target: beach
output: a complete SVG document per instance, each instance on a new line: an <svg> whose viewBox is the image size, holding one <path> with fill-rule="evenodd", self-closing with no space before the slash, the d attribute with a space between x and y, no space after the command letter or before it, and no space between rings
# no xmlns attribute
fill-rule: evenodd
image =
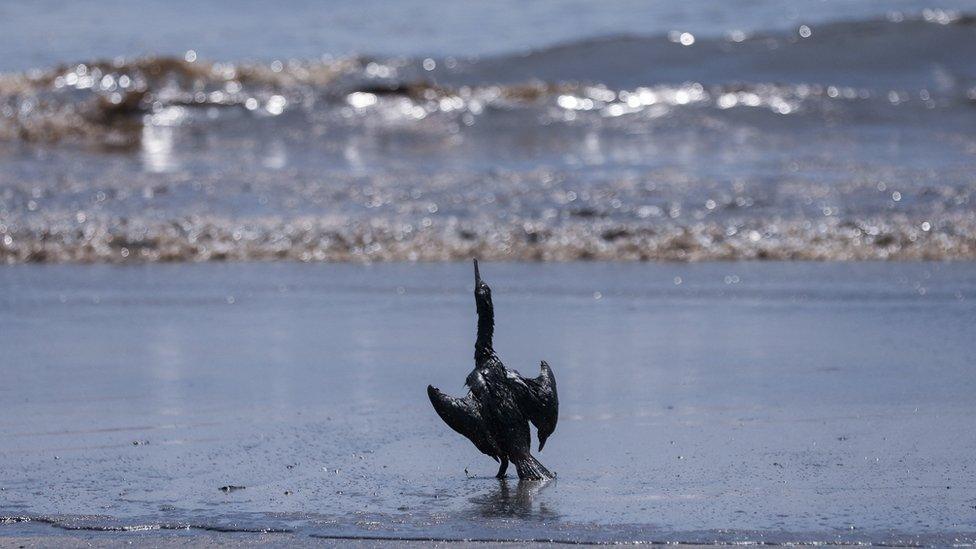
<svg viewBox="0 0 976 549"><path fill-rule="evenodd" d="M556 540L571 542L791 542L972 543L976 525L971 362L976 279L972 263L757 263L678 264L482 264L482 273L495 289L497 351L506 365L532 376L545 358L560 380L560 424L539 458L559 476L546 485L494 479L495 463L443 426L424 395L427 383L457 395L472 362L475 321L470 264L303 265L290 263L117 266L14 266L1 270L0 316L5 342L0 490L1 535L78 536L90 529L116 540L128 529L176 529L286 533L299 539Z"/></svg>
<svg viewBox="0 0 976 549"><path fill-rule="evenodd" d="M0 6L0 546L227 546L565 544L851 544L969 546L976 544L974 320L976 316L976 16L969 0L776 0L462 2L457 0L240 2L232 8L215 0L45 0ZM460 398L473 363L476 323L472 258L494 291L496 351L506 366L534 378L545 359L558 379L559 424L537 458L558 475L545 483L493 478L498 465L443 423L426 395L428 384Z"/></svg>

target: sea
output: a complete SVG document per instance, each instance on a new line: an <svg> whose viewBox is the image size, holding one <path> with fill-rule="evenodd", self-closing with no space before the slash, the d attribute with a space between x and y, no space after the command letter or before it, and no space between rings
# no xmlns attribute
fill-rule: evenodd
<svg viewBox="0 0 976 549"><path fill-rule="evenodd" d="M976 20L969 2L892 1L568 2L245 2L174 2L3 2L0 12L0 263L209 261L438 261L480 258L515 261L622 260L932 260L976 258Z"/></svg>

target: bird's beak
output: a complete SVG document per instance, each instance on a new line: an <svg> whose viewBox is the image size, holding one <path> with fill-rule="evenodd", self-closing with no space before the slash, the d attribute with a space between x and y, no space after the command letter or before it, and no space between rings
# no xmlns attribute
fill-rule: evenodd
<svg viewBox="0 0 976 549"><path fill-rule="evenodd" d="M475 279L475 284L477 288L481 283L480 273L479 270L478 261L477 259L473 259Z"/></svg>
<svg viewBox="0 0 976 549"><path fill-rule="evenodd" d="M541 439L539 445L539 450L537 451L541 452L542 451L544 446L547 439Z"/></svg>

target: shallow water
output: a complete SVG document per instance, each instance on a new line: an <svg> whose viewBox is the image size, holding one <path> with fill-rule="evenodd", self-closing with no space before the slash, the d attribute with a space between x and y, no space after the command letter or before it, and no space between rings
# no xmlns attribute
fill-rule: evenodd
<svg viewBox="0 0 976 549"><path fill-rule="evenodd" d="M423 10L411 3L373 18L305 2L226 14L207 3L192 11L181 1L158 11L153 28L141 33L144 11L114 4L54 8L40 18L34 5L2 7L0 33L15 52L0 79L0 262L129 262L286 259L308 261L460 260L473 256L510 260L907 259L976 259L976 107L976 21L963 4L831 2L726 2L721 4L539 3L522 10L433 3ZM95 40L86 31L108 17L114 22ZM268 42L252 39L255 27L268 27Z"/></svg>
<svg viewBox="0 0 976 549"><path fill-rule="evenodd" d="M554 367L561 394L561 422L539 458L560 476L546 486L494 480L495 464L442 424L424 395L428 382L457 394L470 367L475 321L469 264L306 265L293 263L118 266L13 266L0 269L0 330L4 351L0 369L0 515L8 517L0 536L38 531L15 516L71 528L187 527L255 530L288 529L301 535L426 538L696 541L859 541L945 544L976 542L976 478L971 327L976 316L976 265L969 263L765 263L677 264L487 264L482 268L496 295L497 351L508 366L530 374L544 358Z"/></svg>

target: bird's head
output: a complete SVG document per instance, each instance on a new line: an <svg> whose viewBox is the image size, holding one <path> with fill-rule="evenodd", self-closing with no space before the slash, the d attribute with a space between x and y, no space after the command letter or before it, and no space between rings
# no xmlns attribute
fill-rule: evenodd
<svg viewBox="0 0 976 549"><path fill-rule="evenodd" d="M475 298L480 307L480 305L485 303L490 304L491 300L491 292L490 288L481 278L477 259L472 260L474 264L475 284Z"/></svg>

